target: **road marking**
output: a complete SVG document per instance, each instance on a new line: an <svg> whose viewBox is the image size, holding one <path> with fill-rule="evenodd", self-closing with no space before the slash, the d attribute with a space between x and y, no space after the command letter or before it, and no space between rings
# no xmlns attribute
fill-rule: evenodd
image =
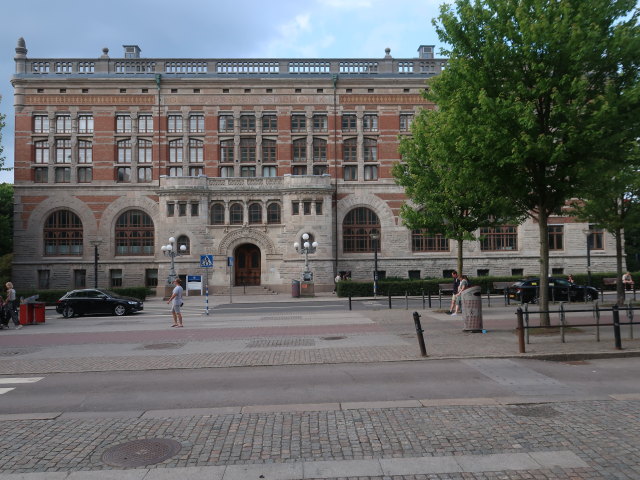
<svg viewBox="0 0 640 480"><path fill-rule="evenodd" d="M0 388L0 395L4 394L13 390L15 389L13 388Z"/></svg>
<svg viewBox="0 0 640 480"><path fill-rule="evenodd" d="M43 379L45 377L26 377L24 378L0 378L0 385L15 384L21 384L34 383L39 381Z"/></svg>

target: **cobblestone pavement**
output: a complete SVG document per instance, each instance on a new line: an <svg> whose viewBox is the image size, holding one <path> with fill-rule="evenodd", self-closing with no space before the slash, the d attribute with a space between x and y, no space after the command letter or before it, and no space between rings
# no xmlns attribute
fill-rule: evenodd
<svg viewBox="0 0 640 480"><path fill-rule="evenodd" d="M0 479L15 479L19 473L80 472L76 478L90 478L88 471L103 473L96 478L251 478L284 479L288 478L449 479L640 479L640 458L637 453L637 442L640 429L640 401L610 400L537 404L490 404L413 407L344 409L314 411L311 405L308 410L260 413L195 415L184 412L171 416L148 414L88 418L71 414L44 420L16 420L3 423L0 463ZM152 467L124 470L106 464L103 455L110 448L128 441L154 438L170 439L179 442L180 450L176 455ZM356 475L308 477L309 472L335 472L335 467ZM357 475L381 464L391 475ZM186 467L199 474L189 477L181 473ZM531 458L538 460L539 468L531 468ZM125 477L123 472L140 476ZM296 471L308 473L294 477Z"/></svg>

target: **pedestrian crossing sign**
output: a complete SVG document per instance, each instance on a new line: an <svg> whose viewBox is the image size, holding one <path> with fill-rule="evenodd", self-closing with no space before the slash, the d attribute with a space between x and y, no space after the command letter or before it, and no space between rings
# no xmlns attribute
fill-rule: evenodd
<svg viewBox="0 0 640 480"><path fill-rule="evenodd" d="M200 267L207 268L211 268L213 267L214 257L213 255L201 255L200 258Z"/></svg>

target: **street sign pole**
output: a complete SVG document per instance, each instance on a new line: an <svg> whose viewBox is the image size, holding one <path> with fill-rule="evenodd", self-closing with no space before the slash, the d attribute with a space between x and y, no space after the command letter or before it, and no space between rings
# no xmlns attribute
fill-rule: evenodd
<svg viewBox="0 0 640 480"><path fill-rule="evenodd" d="M200 267L205 270L205 280L206 278L205 286L205 313L208 317L209 313L209 280L208 269L213 268L214 259L214 255L200 255Z"/></svg>

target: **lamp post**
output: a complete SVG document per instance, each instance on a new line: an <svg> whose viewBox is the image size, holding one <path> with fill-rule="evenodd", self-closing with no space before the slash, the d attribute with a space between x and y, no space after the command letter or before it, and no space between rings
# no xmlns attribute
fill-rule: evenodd
<svg viewBox="0 0 640 480"><path fill-rule="evenodd" d="M586 249L587 271L587 285L591 287L591 259L592 237L592 229L584 229L583 231L586 237Z"/></svg>
<svg viewBox="0 0 640 480"><path fill-rule="evenodd" d="M175 237L169 237L169 244L161 246L161 250L165 256L170 256L170 269L169 274L166 282L170 285L173 283L177 276L175 270L175 257L182 255L186 250L186 245L181 245L177 251L175 248L175 244L176 240Z"/></svg>
<svg viewBox="0 0 640 480"><path fill-rule="evenodd" d="M377 256L378 248L378 241L380 237L378 233L376 232L370 234L372 241L373 248L374 252L374 263L373 286L373 292L375 298L377 296L378 286L378 254Z"/></svg>
<svg viewBox="0 0 640 480"><path fill-rule="evenodd" d="M308 261L308 255L315 252L319 244L315 240L311 243L309 242L310 236L307 232L302 235L303 245L302 243L302 247L299 242L294 242L293 246L297 252L305 256L305 263L303 275L303 281L313 281L313 275L309 268Z"/></svg>

